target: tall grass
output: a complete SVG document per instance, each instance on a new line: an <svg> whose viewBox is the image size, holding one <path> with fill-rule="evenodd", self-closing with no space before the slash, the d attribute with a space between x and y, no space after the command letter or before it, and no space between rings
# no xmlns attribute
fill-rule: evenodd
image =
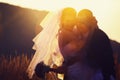
<svg viewBox="0 0 120 80"><path fill-rule="evenodd" d="M18 55L13 57L11 56L7 57L3 55L1 56L0 57L0 80L29 80L27 75L26 72L28 66L32 58L32 56L30 57L26 56L28 55L23 54L22 55ZM116 66L115 64L116 72L117 80L120 80L120 65L117 60L118 58L117 54L114 58L115 58L115 62ZM56 80L58 79L54 79L51 75L52 74L47 74L47 80ZM38 78L35 74L32 79L30 79L31 80L43 80L39 78ZM53 73L52 75L54 75Z"/></svg>
<svg viewBox="0 0 120 80"><path fill-rule="evenodd" d="M13 56L15 57L9 56L9 58L5 56L4 55L0 56L0 80L29 80L29 79L26 73L26 70L30 62L32 57L31 55L31 58L28 58L28 56L24 54L16 56ZM40 79L36 76L34 76L33 79L30 80L42 80Z"/></svg>

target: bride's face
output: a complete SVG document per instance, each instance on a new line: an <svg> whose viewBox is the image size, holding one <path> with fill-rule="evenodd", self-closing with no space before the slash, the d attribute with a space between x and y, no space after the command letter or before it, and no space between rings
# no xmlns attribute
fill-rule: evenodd
<svg viewBox="0 0 120 80"><path fill-rule="evenodd" d="M68 15L65 15L61 20L60 24L62 28L69 30L73 30L73 29L76 24L76 20L75 16L71 15L72 16Z"/></svg>

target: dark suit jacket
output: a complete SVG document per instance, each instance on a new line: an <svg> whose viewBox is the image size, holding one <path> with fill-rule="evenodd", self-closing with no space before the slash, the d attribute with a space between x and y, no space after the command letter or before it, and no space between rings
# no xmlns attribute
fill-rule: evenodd
<svg viewBox="0 0 120 80"><path fill-rule="evenodd" d="M92 68L96 68L96 69L100 68L102 71L104 77L106 77L110 76L111 74L114 75L115 75L114 65L113 52L110 42L109 38L108 37L102 30L98 29L96 29L93 34L88 45L87 50L87 62ZM107 78L105 79L108 80Z"/></svg>

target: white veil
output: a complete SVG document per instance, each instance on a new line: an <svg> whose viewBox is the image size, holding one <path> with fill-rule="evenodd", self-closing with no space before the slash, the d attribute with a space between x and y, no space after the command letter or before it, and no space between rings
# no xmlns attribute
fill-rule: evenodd
<svg viewBox="0 0 120 80"><path fill-rule="evenodd" d="M49 64L49 59L50 61L51 57L55 57L56 56L52 56L53 52L58 45L51 46L53 45L53 41L55 38L58 32L59 28L60 12L49 12L42 22L41 23L40 25L44 28L43 29L33 40L34 44L33 49L37 50L36 51L32 59L32 61L31 61L29 66L28 67L27 71L29 78L33 78L32 77L34 73L34 70L36 66L39 62L43 61L45 64L50 66L52 64ZM59 47L58 49L58 53L60 53L59 51ZM53 63L55 63L54 61L56 60L54 60ZM56 41L58 41L57 39ZM61 56L60 54L59 56Z"/></svg>

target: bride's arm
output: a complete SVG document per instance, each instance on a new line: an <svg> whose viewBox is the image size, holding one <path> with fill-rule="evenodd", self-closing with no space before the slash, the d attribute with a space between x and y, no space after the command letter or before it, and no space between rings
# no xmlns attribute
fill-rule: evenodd
<svg viewBox="0 0 120 80"><path fill-rule="evenodd" d="M69 54L73 54L79 51L83 46L85 42L84 40L77 39L73 39L69 40L69 36L66 36L66 37L63 35L59 35L58 39L59 43L59 47L61 52L63 55L64 56L69 56ZM73 35L70 35L71 38Z"/></svg>

